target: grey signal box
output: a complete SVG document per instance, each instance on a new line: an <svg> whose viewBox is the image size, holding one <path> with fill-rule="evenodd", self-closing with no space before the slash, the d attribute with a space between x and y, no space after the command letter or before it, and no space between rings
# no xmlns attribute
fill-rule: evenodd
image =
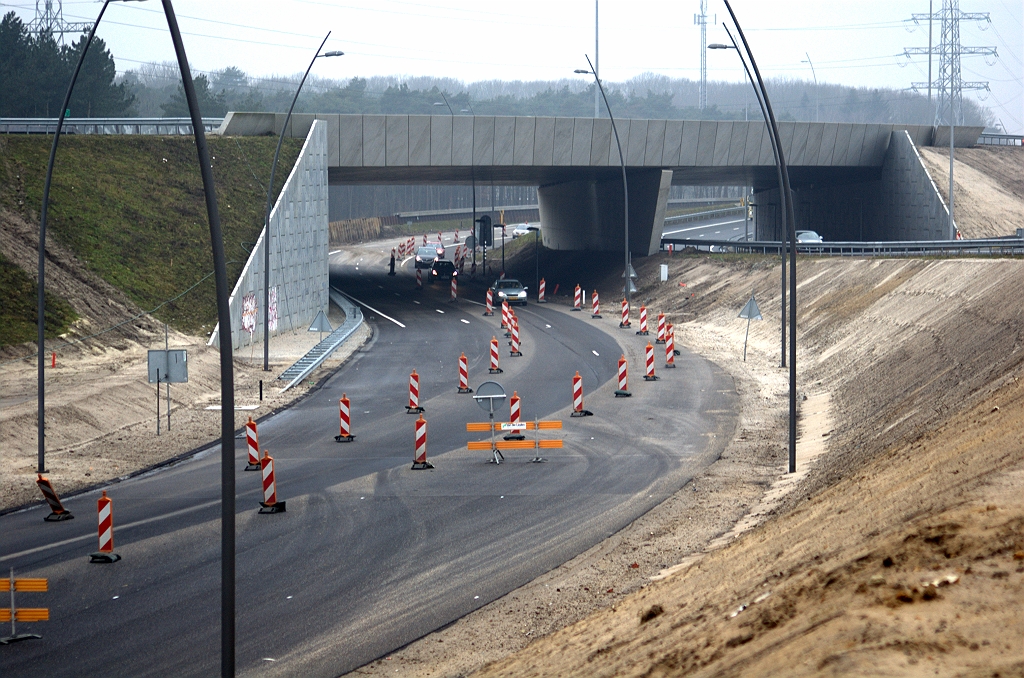
<svg viewBox="0 0 1024 678"><path fill-rule="evenodd" d="M188 383L187 354L186 349L176 349L172 350L148 350L148 383L158 383L158 372L160 383Z"/></svg>
<svg viewBox="0 0 1024 678"><path fill-rule="evenodd" d="M476 220L479 225L478 231L479 235L478 240L480 245L485 246L492 246L493 240L493 230L491 216L484 214Z"/></svg>

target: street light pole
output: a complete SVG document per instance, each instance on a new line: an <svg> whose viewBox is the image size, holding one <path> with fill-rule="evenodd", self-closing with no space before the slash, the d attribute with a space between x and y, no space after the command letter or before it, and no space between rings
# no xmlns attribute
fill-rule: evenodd
<svg viewBox="0 0 1024 678"><path fill-rule="evenodd" d="M328 32L306 70L295 93L284 122L276 149L271 169L267 195L265 214L264 243L264 292L263 296L264 310L263 336L264 344L264 358L263 371L269 371L269 317L270 313L269 294L270 252L270 217L273 204L274 190L274 180L280 152L292 113L302 88L311 69L317 58L341 56L345 53L338 51L329 51L323 54L319 53L332 32ZM230 335L230 326L221 325L221 334L227 328Z"/></svg>
<svg viewBox="0 0 1024 678"><path fill-rule="evenodd" d="M758 85L766 107L771 127L778 149L778 161L784 184L784 195L788 225L788 237L790 245L790 334L789 351L790 355L789 376L789 459L788 469L790 473L795 473L796 469L796 315L797 308L796 297L797 278L796 271L796 252L795 219L790 180L778 131L778 127L768 95L751 50L736 16L728 0L723 0L742 41L751 66L757 78Z"/></svg>
<svg viewBox="0 0 1024 678"><path fill-rule="evenodd" d="M631 282L630 271L629 228L629 218L628 187L625 163L620 141L612 112L603 87L595 69L588 56L586 56L590 70L577 69L573 72L580 74L593 74L599 90L604 101L611 123L617 146L622 174L624 198L624 276L625 280L624 295L628 308L630 300L630 286Z"/></svg>
<svg viewBox="0 0 1024 678"><path fill-rule="evenodd" d="M808 52L805 52L806 60L802 60L802 63L808 63L812 71L812 75L815 83L816 97L815 122L819 122L820 104L820 92L816 78L815 70L811 59Z"/></svg>

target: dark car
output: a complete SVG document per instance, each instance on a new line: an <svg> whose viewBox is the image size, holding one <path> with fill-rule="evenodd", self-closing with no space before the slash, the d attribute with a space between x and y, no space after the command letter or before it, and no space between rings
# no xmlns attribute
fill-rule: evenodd
<svg viewBox="0 0 1024 678"><path fill-rule="evenodd" d="M434 261L443 255L443 250L439 253L435 245L431 244L430 245L422 246L417 249L415 256L415 268L419 269L430 268Z"/></svg>
<svg viewBox="0 0 1024 678"><path fill-rule="evenodd" d="M494 295L494 301L499 304L503 301L508 301L510 305L515 304L527 305L527 289L517 279L498 279L492 287Z"/></svg>
<svg viewBox="0 0 1024 678"><path fill-rule="evenodd" d="M435 259L430 268L430 281L447 280L458 277L458 271L453 261L442 259Z"/></svg>

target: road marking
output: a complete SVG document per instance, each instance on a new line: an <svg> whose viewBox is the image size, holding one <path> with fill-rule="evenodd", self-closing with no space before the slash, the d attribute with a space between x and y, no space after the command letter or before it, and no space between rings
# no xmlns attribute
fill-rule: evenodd
<svg viewBox="0 0 1024 678"><path fill-rule="evenodd" d="M150 523L175 517L221 504L220 499L193 506L168 513L117 526L119 532ZM11 554L0 557L0 562L14 559L51 549L79 542L95 539L96 535L91 532L87 534L55 542L16 553Z"/></svg>
<svg viewBox="0 0 1024 678"><path fill-rule="evenodd" d="M420 302L416 300L413 300L413 303L417 305L420 305ZM396 296L400 296L397 294L396 292Z"/></svg>
<svg viewBox="0 0 1024 678"><path fill-rule="evenodd" d="M592 352L594 355L599 357L600 355L596 350L592 350Z"/></svg>
<svg viewBox="0 0 1024 678"><path fill-rule="evenodd" d="M714 226L725 225L733 223L739 223L747 220L742 219L734 220L722 222L715 224L705 224L700 226L696 226L668 231L663 231L663 236L668 235L706 228Z"/></svg>
<svg viewBox="0 0 1024 678"><path fill-rule="evenodd" d="M461 322L466 324L470 324L470 321L469 321L465 319L460 319Z"/></svg>
<svg viewBox="0 0 1024 678"><path fill-rule="evenodd" d="M550 324L545 324L545 327L549 329L552 327Z"/></svg>
<svg viewBox="0 0 1024 678"><path fill-rule="evenodd" d="M331 251L330 250L329 255L332 255L344 251L340 249L338 250Z"/></svg>
<svg viewBox="0 0 1024 678"><path fill-rule="evenodd" d="M403 323L383 313L377 309L354 297L336 288L332 288L334 289L354 302L359 304L369 310L392 322L402 328L407 327Z"/></svg>
<svg viewBox="0 0 1024 678"><path fill-rule="evenodd" d="M440 314L444 314L445 313L444 311L439 309L435 309L436 312Z"/></svg>

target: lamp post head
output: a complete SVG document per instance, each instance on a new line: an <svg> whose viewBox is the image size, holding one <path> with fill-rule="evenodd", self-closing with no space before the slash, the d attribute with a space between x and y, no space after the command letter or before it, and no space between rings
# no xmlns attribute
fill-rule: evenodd
<svg viewBox="0 0 1024 678"><path fill-rule="evenodd" d="M575 68L574 73L579 74L590 74L594 73L590 70L586 69L576 69Z"/></svg>
<svg viewBox="0 0 1024 678"><path fill-rule="evenodd" d="M731 45L728 45L720 43L713 43L708 45L707 44L707 49L713 49L717 50L722 49L735 49L735 47Z"/></svg>
<svg viewBox="0 0 1024 678"><path fill-rule="evenodd" d="M322 54L321 57L335 57L344 55L344 51L333 50L335 51L329 51Z"/></svg>

